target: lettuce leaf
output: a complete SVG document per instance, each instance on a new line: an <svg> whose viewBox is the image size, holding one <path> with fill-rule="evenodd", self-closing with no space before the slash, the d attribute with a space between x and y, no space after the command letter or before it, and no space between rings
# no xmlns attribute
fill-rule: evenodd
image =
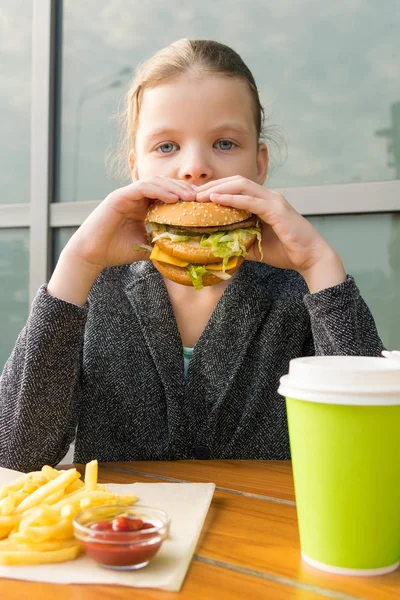
<svg viewBox="0 0 400 600"><path fill-rule="evenodd" d="M151 253L153 249L152 246L144 244L137 245L139 244L135 243L134 243L132 247L133 251L138 252L144 252Z"/></svg>
<svg viewBox="0 0 400 600"><path fill-rule="evenodd" d="M188 272L188 273L194 287L197 291L201 290L204 286L203 287L202 277L207 273L207 269L203 266L193 265L195 264L190 264L186 267Z"/></svg>
<svg viewBox="0 0 400 600"><path fill-rule="evenodd" d="M161 224L153 222L147 222L146 224L146 228L150 231L156 231L154 230L161 231L166 231L167 228L166 225Z"/></svg>
<svg viewBox="0 0 400 600"><path fill-rule="evenodd" d="M226 280L231 278L230 274L220 271L211 270L207 270L206 265L202 266L197 265L193 264L189 264L186 268L188 272L190 278L197 292L203 289L203 275L210 274L216 276L222 280Z"/></svg>
<svg viewBox="0 0 400 600"><path fill-rule="evenodd" d="M223 280L227 280L231 278L233 276L225 272L213 270L206 270L207 274L210 274L215 276Z"/></svg>
<svg viewBox="0 0 400 600"><path fill-rule="evenodd" d="M152 240L153 243L157 241L159 239L168 239L174 242L183 242L189 240L189 236L174 234L167 231L165 231L155 236Z"/></svg>
<svg viewBox="0 0 400 600"><path fill-rule="evenodd" d="M238 229L226 232L217 232L207 236L203 236L201 240L200 245L204 247L210 247L214 255L223 259L223 271L225 271L226 264L232 256L244 257L248 254L244 243L255 234L257 236L259 249L262 259L261 236L260 228L252 227L250 228Z"/></svg>

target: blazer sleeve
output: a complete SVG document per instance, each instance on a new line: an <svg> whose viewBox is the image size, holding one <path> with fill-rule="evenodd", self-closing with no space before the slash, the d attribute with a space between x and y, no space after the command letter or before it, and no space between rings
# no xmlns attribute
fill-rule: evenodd
<svg viewBox="0 0 400 600"><path fill-rule="evenodd" d="M33 302L26 325L19 335L13 351L5 366L0 381L0 465L10 468L25 471L38 469L44 464L55 465L62 459L74 437L77 420L77 402L79 394L84 333L88 309L87 305L83 307L71 304L47 294L45 285L39 289Z"/></svg>
<svg viewBox="0 0 400 600"><path fill-rule="evenodd" d="M313 294L306 294L304 301L310 316L313 342L316 355L352 355L379 356L384 348L377 331L373 317L368 307L362 298L359 290L352 276L348 275L345 281L338 285L325 289Z"/></svg>

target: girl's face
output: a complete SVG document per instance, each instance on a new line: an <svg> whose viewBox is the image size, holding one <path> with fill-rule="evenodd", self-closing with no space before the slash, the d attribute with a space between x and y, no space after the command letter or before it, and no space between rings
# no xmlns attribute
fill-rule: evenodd
<svg viewBox="0 0 400 600"><path fill-rule="evenodd" d="M135 151L131 151L129 160L133 181L154 176L165 176L186 181L196 186L221 178L238 175L262 184L265 180L268 163L267 146L258 142L253 110L253 101L247 83L239 78L201 73L186 73L144 91L140 110Z"/></svg>

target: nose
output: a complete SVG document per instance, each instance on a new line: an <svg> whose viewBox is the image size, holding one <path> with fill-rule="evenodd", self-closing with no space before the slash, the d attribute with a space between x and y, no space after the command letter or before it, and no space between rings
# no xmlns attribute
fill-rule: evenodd
<svg viewBox="0 0 400 600"><path fill-rule="evenodd" d="M184 180L194 185L201 185L205 183L213 177L213 170L209 160L205 154L198 150L193 150L186 153L182 158L182 164L180 170L180 179Z"/></svg>

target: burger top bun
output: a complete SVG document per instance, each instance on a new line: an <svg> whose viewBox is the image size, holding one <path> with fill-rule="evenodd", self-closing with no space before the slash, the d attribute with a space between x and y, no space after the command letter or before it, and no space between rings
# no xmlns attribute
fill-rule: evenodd
<svg viewBox="0 0 400 600"><path fill-rule="evenodd" d="M232 224L248 219L252 215L248 211L234 208L217 205L211 202L187 202L181 201L173 204L156 201L150 207L147 214L146 221L167 225L172 225L180 227L210 226L220 226Z"/></svg>

